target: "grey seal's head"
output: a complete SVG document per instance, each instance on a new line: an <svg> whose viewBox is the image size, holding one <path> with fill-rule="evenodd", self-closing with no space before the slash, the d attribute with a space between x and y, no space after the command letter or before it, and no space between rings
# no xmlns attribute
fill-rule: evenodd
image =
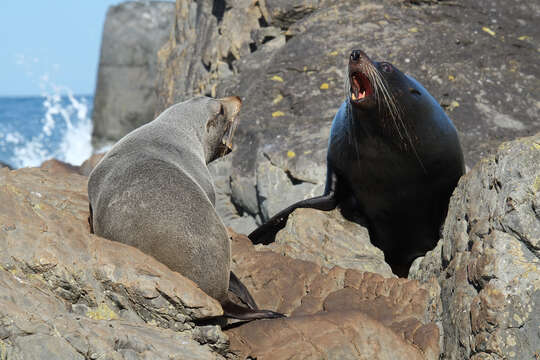
<svg viewBox="0 0 540 360"><path fill-rule="evenodd" d="M207 164L214 160L227 154L232 150L232 142L237 125L237 116L241 108L242 103L239 97L234 96L219 99L215 99L207 97L198 97L187 101L169 109L164 115L164 117L173 121L179 126L188 127L186 130L190 132L196 136L204 147L205 159Z"/></svg>

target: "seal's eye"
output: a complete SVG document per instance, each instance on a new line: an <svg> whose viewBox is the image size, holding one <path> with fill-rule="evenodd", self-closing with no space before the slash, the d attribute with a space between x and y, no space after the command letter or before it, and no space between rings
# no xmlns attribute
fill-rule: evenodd
<svg viewBox="0 0 540 360"><path fill-rule="evenodd" d="M409 89L410 93L411 93L418 96L421 96L421 92L414 88L411 88Z"/></svg>
<svg viewBox="0 0 540 360"><path fill-rule="evenodd" d="M393 71L393 68L391 64L384 62L379 64L383 72L390 73Z"/></svg>

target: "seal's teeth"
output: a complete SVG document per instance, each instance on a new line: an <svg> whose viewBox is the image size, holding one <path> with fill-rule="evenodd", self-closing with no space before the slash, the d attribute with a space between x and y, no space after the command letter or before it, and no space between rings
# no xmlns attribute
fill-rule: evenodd
<svg viewBox="0 0 540 360"><path fill-rule="evenodd" d="M365 91L363 91L360 95L359 97L362 98L366 97L365 96Z"/></svg>
<svg viewBox="0 0 540 360"><path fill-rule="evenodd" d="M354 92L351 93L352 100L357 100L357 98Z"/></svg>

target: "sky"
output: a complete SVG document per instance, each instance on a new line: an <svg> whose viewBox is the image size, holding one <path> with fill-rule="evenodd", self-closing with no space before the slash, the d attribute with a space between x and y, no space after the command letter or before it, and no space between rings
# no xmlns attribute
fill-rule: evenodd
<svg viewBox="0 0 540 360"><path fill-rule="evenodd" d="M109 6L118 4L122 1L102 0L28 0L22 1L0 0L0 96L41 95L40 83L46 80L57 85L70 88L75 95L94 94L102 32L106 13Z"/></svg>

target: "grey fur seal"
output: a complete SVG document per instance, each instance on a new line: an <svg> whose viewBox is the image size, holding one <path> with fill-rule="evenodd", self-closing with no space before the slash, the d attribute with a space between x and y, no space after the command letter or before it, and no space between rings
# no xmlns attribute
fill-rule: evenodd
<svg viewBox="0 0 540 360"><path fill-rule="evenodd" d="M322 196L301 201L283 210L250 234L249 238L255 243L269 243L286 222L288 216L294 209L303 207L330 210L339 205L345 215L357 218L361 217L368 228L372 242L384 251L386 260L397 275L406 275L413 260L433 248L438 240L441 225L445 218L450 197L459 179L464 173L463 154L455 127L438 103L422 85L387 62L373 62L362 50L353 50L350 55L346 85L347 97L339 109L332 123L327 155L327 176L325 190Z"/></svg>
<svg viewBox="0 0 540 360"><path fill-rule="evenodd" d="M258 310L248 291L230 271L230 242L227 231L214 208L215 192L207 164L230 150L232 137L236 124L235 119L241 107L241 100L237 97L218 99L199 97L171 106L154 120L136 129L117 142L107 153L90 174L88 184L91 228L97 235L136 247L195 282L201 289L221 303L226 317L246 320L280 317L284 316L268 310ZM228 294L230 280L231 289L252 308L240 306L230 301Z"/></svg>

